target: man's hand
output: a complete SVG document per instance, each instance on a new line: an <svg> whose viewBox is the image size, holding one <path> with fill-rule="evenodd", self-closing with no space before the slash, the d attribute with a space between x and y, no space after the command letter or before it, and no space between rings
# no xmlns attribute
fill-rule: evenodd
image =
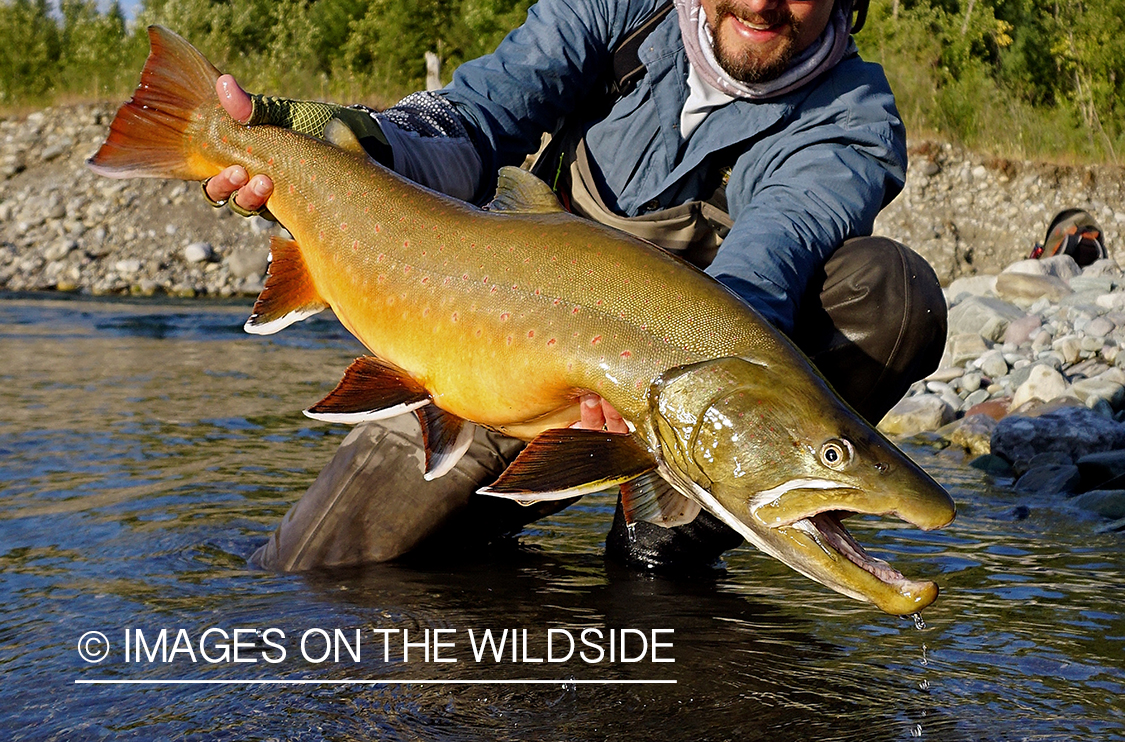
<svg viewBox="0 0 1125 742"><path fill-rule="evenodd" d="M264 175L257 175L248 181L248 172L240 165L235 165L227 168L209 180L206 187L207 196L216 202L224 202L236 191L235 203L241 208L247 211L256 211L265 205L273 191L272 179ZM249 120L252 110L252 103L250 97L230 74L224 74L216 81L216 92L221 103L229 115L237 121L244 123Z"/></svg>
<svg viewBox="0 0 1125 742"><path fill-rule="evenodd" d="M593 393L582 396L580 400L581 421L573 426L582 429L599 431L604 430L614 433L628 433L629 429L620 413L604 399Z"/></svg>

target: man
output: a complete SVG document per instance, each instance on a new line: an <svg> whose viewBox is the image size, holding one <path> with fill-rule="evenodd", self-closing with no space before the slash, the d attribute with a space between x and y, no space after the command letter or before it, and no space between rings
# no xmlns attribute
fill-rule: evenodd
<svg viewBox="0 0 1125 742"><path fill-rule="evenodd" d="M383 114L247 96L229 75L219 79L216 92L231 115L241 121L291 126L316 136L331 115L352 126L373 157L422 184L482 204L494 188L497 167L521 162L549 131L555 136L535 167L570 210L653 241L705 269L794 339L845 399L875 423L912 383L936 367L945 340L945 305L935 276L923 259L897 243L869 236L875 216L901 189L905 174L905 135L882 70L860 59L851 40L853 0L676 0L674 11L661 16L659 0L542 0L494 53L460 67L447 89L410 96ZM519 449L519 443L483 432L455 471L434 482L422 482L417 426L409 419L357 429L255 559L265 567L291 570L383 560L456 535L508 532L545 513L471 494L499 474ZM741 539L705 512L689 525L667 530L644 522L626 529L619 504L606 554L642 566L679 566L710 562ZM230 199L241 214L264 208L273 187L269 179L235 166L205 183L205 194L216 206ZM622 417L593 394L581 400L581 426L625 433ZM618 96L604 94L606 71L617 66L630 43L643 70Z"/></svg>

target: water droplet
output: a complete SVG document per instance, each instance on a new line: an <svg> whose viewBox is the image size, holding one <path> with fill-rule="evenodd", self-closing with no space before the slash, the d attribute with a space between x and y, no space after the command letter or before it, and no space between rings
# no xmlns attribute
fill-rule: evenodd
<svg viewBox="0 0 1125 742"><path fill-rule="evenodd" d="M628 539L631 544L636 541L635 535L635 531L636 527L635 523L628 523L627 528Z"/></svg>
<svg viewBox="0 0 1125 742"><path fill-rule="evenodd" d="M923 642L922 647L922 656L921 663L924 667L928 665L928 660L926 654L927 647Z"/></svg>
<svg viewBox="0 0 1125 742"><path fill-rule="evenodd" d="M929 684L927 679L924 678L919 682L918 687L922 690L929 690Z"/></svg>
<svg viewBox="0 0 1125 742"><path fill-rule="evenodd" d="M917 613L910 615L914 622L915 628L920 631L925 629L926 625L921 615Z"/></svg>
<svg viewBox="0 0 1125 742"><path fill-rule="evenodd" d="M921 724L916 724L910 731L910 736L915 738L919 738L923 736L923 732Z"/></svg>

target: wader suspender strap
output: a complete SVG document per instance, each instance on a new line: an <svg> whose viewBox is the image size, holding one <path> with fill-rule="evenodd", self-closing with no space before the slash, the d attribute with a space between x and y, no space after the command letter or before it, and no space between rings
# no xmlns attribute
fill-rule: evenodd
<svg viewBox="0 0 1125 742"><path fill-rule="evenodd" d="M609 83L610 100L614 101L630 93L647 71L639 58L639 49L645 40L674 7L672 2L668 2L659 8L637 29L624 38L612 52L612 78Z"/></svg>

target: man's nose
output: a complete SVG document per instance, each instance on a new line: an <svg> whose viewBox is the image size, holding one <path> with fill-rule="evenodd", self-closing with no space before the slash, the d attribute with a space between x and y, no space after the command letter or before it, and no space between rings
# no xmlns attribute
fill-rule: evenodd
<svg viewBox="0 0 1125 742"><path fill-rule="evenodd" d="M749 12L760 13L776 9L781 4L787 0L743 0L743 4Z"/></svg>

